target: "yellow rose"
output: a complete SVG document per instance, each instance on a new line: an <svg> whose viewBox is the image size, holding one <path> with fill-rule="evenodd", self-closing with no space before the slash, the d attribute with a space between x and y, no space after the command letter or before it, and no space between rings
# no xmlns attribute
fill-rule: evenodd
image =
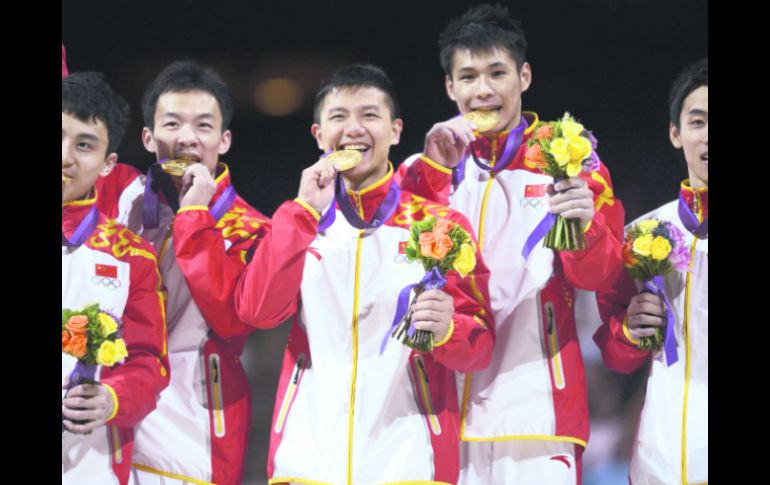
<svg viewBox="0 0 770 485"><path fill-rule="evenodd" d="M561 127L563 135L567 138L580 136L584 129L583 125L575 121L572 117L567 114L561 122Z"/></svg>
<svg viewBox="0 0 770 485"><path fill-rule="evenodd" d="M128 355L126 345L124 340L119 338L114 341L115 345L117 349L119 356L119 360L122 362Z"/></svg>
<svg viewBox="0 0 770 485"><path fill-rule="evenodd" d="M470 244L466 243L461 245L459 252L452 266L463 278L474 269L476 264L475 252L474 251Z"/></svg>
<svg viewBox="0 0 770 485"><path fill-rule="evenodd" d="M549 151L556 161L559 166L564 166L570 161L570 156L568 151L568 147L567 140L563 138L556 138L551 142Z"/></svg>
<svg viewBox="0 0 770 485"><path fill-rule="evenodd" d="M651 252L652 258L657 261L661 261L667 258L673 248L667 239L661 236L656 236L652 243Z"/></svg>
<svg viewBox="0 0 770 485"><path fill-rule="evenodd" d="M100 326L101 336L106 337L117 331L117 323L112 317L105 313L101 312L98 315L98 319Z"/></svg>
<svg viewBox="0 0 770 485"><path fill-rule="evenodd" d="M658 227L659 223L656 219L648 219L641 221L637 224L640 230L645 234L651 233L654 229Z"/></svg>
<svg viewBox="0 0 770 485"><path fill-rule="evenodd" d="M634 241L633 246L633 251L637 254L644 256L650 256L653 240L653 236L650 234L645 234L639 238Z"/></svg>
<svg viewBox="0 0 770 485"><path fill-rule="evenodd" d="M569 154L571 162L583 163L581 162L589 157L592 151L591 142L586 138L579 136L571 136L567 137Z"/></svg>
<svg viewBox="0 0 770 485"><path fill-rule="evenodd" d="M97 363L106 366L113 366L118 359L118 348L113 342L109 341L104 341L100 346L97 353L96 359Z"/></svg>

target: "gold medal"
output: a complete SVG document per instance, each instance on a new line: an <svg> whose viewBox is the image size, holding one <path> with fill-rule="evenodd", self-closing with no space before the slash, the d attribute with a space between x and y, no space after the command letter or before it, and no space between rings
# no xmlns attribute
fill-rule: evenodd
<svg viewBox="0 0 770 485"><path fill-rule="evenodd" d="M497 111L484 111L478 110L464 114L465 118L476 125L479 132L487 132L496 126L500 121L500 117Z"/></svg>
<svg viewBox="0 0 770 485"><path fill-rule="evenodd" d="M62 175L62 182L63 184L67 184L71 183L73 179L63 174Z"/></svg>
<svg viewBox="0 0 770 485"><path fill-rule="evenodd" d="M171 159L162 163L161 167L163 171L173 176L183 176L186 167L195 163L198 163L193 160L179 159Z"/></svg>
<svg viewBox="0 0 770 485"><path fill-rule="evenodd" d="M361 162L362 158L362 154L356 150L347 150L347 149L333 152L326 157L329 162L333 164L338 171L344 171L353 168Z"/></svg>

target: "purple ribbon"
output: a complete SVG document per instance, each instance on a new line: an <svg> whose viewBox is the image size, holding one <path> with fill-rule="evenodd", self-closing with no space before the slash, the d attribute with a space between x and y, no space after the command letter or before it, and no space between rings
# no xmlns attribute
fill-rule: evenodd
<svg viewBox="0 0 770 485"><path fill-rule="evenodd" d="M399 294L396 312L391 326L383 338L380 349L380 355L383 353L389 339L389 337L404 317L409 307L409 295L412 289L416 286L422 286L424 290L439 289L445 286L447 281L440 272L438 267L434 267L430 272L426 272L422 279L417 283L408 285L401 290ZM414 335L415 330L413 321L412 321L407 332L410 338Z"/></svg>
<svg viewBox="0 0 770 485"><path fill-rule="evenodd" d="M80 384L85 382L87 383L95 381L95 376L98 365L94 364L87 364L79 360L69 377L69 381L65 391L68 391ZM62 434L65 430L65 428L62 422ZM64 417L62 414L62 421L63 423Z"/></svg>
<svg viewBox="0 0 770 485"><path fill-rule="evenodd" d="M703 222L699 223L697 218L684 200L682 193L680 192L679 197L678 214L681 221L686 228L698 239L708 239L708 217L704 218Z"/></svg>
<svg viewBox="0 0 770 485"><path fill-rule="evenodd" d="M512 163L522 143L524 131L529 127L529 123L524 116L521 116L519 125L509 133L503 152L500 158L501 163L497 163L493 166L487 164L478 159L473 150L473 144L471 143L466 150L473 159L476 164L483 170L491 172L495 174L507 167ZM464 178L465 170L465 165L469 155L467 153L453 170L452 179L453 185L458 186Z"/></svg>
<svg viewBox="0 0 770 485"><path fill-rule="evenodd" d="M376 210L371 222L366 222L359 216L357 211L352 205L348 196L341 173L338 171L335 183L335 196L330 206L319 221L318 230L320 232L325 230L330 227L336 218L335 210L337 203L345 217L350 224L358 229L375 229L383 224L393 213L397 207L401 192L400 188L396 182L392 180L389 190L384 200Z"/></svg>
<svg viewBox="0 0 770 485"><path fill-rule="evenodd" d="M538 224L527 239L521 253L524 259L526 260L533 249L547 234L554 225L558 217L557 215L550 212L548 212L542 220Z"/></svg>
<svg viewBox="0 0 770 485"><path fill-rule="evenodd" d="M82 245L86 239L95 229L98 218L98 211L95 204L84 217L78 225L74 232L71 240L66 237L62 231L62 245L64 246L73 247Z"/></svg>
<svg viewBox="0 0 770 485"><path fill-rule="evenodd" d="M175 214L179 208L178 201L179 193L168 175L162 172L160 165L169 159L165 158L150 166L147 174L143 200L143 227L149 229L153 229L159 227L159 218L160 206L159 193L161 189Z"/></svg>
<svg viewBox="0 0 770 485"><path fill-rule="evenodd" d="M165 158L152 165L148 171L145 186L143 206L143 224L145 228L151 229L159 227L159 220L160 204L158 187L163 191L167 201L175 213L179 210L179 193L171 181L170 175L161 172L160 176L155 177L154 172L160 170L160 165L169 159ZM211 210L212 217L217 221L227 212L235 201L236 195L234 188L231 183L225 190L212 207ZM152 187L156 177L157 180L157 187Z"/></svg>
<svg viewBox="0 0 770 485"><path fill-rule="evenodd" d="M228 185L228 186L223 193L218 199L211 209L211 214L214 219L218 222L221 217L227 212L235 201L236 195L233 185Z"/></svg>
<svg viewBox="0 0 770 485"><path fill-rule="evenodd" d="M678 361L678 353L676 347L676 342L674 334L674 318L670 303L665 292L665 282L663 276L659 275L643 282L644 288L655 294L664 302L666 309L666 329L664 341L664 349L668 367Z"/></svg>

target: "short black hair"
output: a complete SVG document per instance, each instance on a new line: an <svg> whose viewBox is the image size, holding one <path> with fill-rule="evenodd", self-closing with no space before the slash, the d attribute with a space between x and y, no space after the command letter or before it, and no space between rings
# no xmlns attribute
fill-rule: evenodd
<svg viewBox="0 0 770 485"><path fill-rule="evenodd" d="M223 118L222 131L228 130L233 114L233 105L228 88L217 72L210 68L205 68L192 61L175 61L162 70L145 91L142 103L142 107L145 126L152 130L154 129L154 117L158 100L161 95L172 92L179 93L200 90L210 94L217 100Z"/></svg>
<svg viewBox="0 0 770 485"><path fill-rule="evenodd" d="M708 58L704 58L685 67L677 76L669 92L669 100L670 118L671 122L678 130L680 127L680 119L684 101L691 93L700 87L704 86L708 86Z"/></svg>
<svg viewBox="0 0 770 485"><path fill-rule="evenodd" d="M108 138L107 154L116 152L122 140L130 121L130 107L123 97L114 92L106 81L103 73L90 71L73 73L62 79L62 112L72 116L84 122L96 122L97 119L102 121L106 126Z"/></svg>
<svg viewBox="0 0 770 485"><path fill-rule="evenodd" d="M507 8L500 5L484 4L467 10L461 17L450 20L440 34L438 43L440 50L440 59L442 67L451 79L454 55L459 49L467 49L474 53L490 53L496 48L507 51L516 64L517 70L520 71L526 59L527 42L520 21L511 18Z"/></svg>
<svg viewBox="0 0 770 485"><path fill-rule="evenodd" d="M314 113L314 123L320 123L321 109L326 96L336 89L355 89L370 87L375 88L383 92L393 120L401 117L400 109L397 97L392 82L383 69L372 64L355 64L342 67L335 71L322 82L315 96Z"/></svg>

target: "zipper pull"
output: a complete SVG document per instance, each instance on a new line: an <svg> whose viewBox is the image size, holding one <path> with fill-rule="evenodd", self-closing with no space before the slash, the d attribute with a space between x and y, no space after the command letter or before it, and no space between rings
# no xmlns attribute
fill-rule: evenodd
<svg viewBox="0 0 770 485"><path fill-rule="evenodd" d="M296 370L293 379L293 383L296 385L298 382L299 376L304 364L304 357L300 356L297 361L296 366Z"/></svg>
<svg viewBox="0 0 770 485"><path fill-rule="evenodd" d="M421 372L425 380L426 384L428 385L429 381L422 359L420 357L416 357L416 363L420 369Z"/></svg>

